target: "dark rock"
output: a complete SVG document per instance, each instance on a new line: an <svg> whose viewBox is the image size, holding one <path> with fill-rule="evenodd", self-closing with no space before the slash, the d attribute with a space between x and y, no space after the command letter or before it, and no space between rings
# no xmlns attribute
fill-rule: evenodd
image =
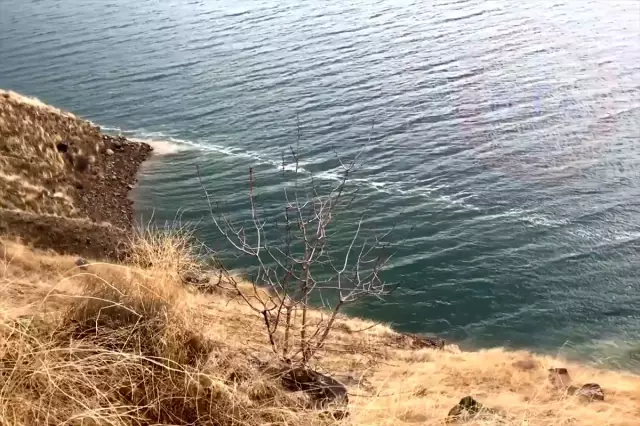
<svg viewBox="0 0 640 426"><path fill-rule="evenodd" d="M317 406L324 408L330 403L337 403L343 405L348 405L348 393L346 387L337 380L329 376L307 368L301 367L290 367L285 370L281 376L282 385L286 389L292 391L302 391L309 395Z"/></svg>
<svg viewBox="0 0 640 426"><path fill-rule="evenodd" d="M56 145L57 152L64 153L68 152L69 145L65 142L61 142Z"/></svg>
<svg viewBox="0 0 640 426"><path fill-rule="evenodd" d="M571 378L566 368L553 368L548 370L549 372L549 379L551 383L556 389L564 391L568 389L571 384Z"/></svg>
<svg viewBox="0 0 640 426"><path fill-rule="evenodd" d="M459 403L450 410L447 416L446 422L449 423L464 421L470 420L478 415L484 408L482 404L478 402L471 396L467 396L462 398Z"/></svg>
<svg viewBox="0 0 640 426"><path fill-rule="evenodd" d="M76 266L77 266L81 269L86 270L88 269L88 265L89 263L83 258L79 257L75 262Z"/></svg>
<svg viewBox="0 0 640 426"><path fill-rule="evenodd" d="M128 183L127 188L128 190L132 190L133 189L133 185L129 184Z"/></svg>
<svg viewBox="0 0 640 426"><path fill-rule="evenodd" d="M604 392L601 386L597 384L593 383L588 383L578 388L574 386L569 387L568 393L578 396L582 400L586 402L591 402L595 400L600 401L604 401Z"/></svg>
<svg viewBox="0 0 640 426"><path fill-rule="evenodd" d="M496 416L502 416L505 414L496 409L487 407L480 403L470 396L466 396L460 400L460 402L449 411L446 419L446 423L460 423L475 419L479 417L488 418L493 418Z"/></svg>

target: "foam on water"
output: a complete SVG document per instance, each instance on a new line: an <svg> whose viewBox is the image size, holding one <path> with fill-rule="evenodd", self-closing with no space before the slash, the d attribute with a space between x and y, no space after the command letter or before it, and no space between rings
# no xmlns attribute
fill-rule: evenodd
<svg viewBox="0 0 640 426"><path fill-rule="evenodd" d="M153 148L153 156L162 156L175 154L190 149L188 146L170 141L164 140L134 138L129 139L134 142L145 143L149 145Z"/></svg>

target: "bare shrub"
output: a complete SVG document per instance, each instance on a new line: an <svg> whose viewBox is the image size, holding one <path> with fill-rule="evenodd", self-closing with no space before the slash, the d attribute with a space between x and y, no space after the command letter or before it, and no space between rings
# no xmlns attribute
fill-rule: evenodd
<svg viewBox="0 0 640 426"><path fill-rule="evenodd" d="M336 155L341 171L339 182L325 189L312 178L301 176L299 153L292 148L291 153L294 169L289 187L284 190L284 201L275 210L279 213L269 216L262 213L256 199L256 185L254 171L250 168L248 194L251 216L250 225L238 224L222 213L206 188L199 169L198 173L201 185L205 193L211 217L218 231L239 255L252 259L255 270L251 279L254 288L248 292L240 287L237 281L222 264L218 265L221 286L233 291L262 317L272 350L285 361L307 365L323 346L336 321L339 313L345 306L356 303L367 297L382 298L395 289L397 285L385 282L380 275L390 259L388 237L391 230L381 233L364 229L364 215L355 222L347 247L337 247L330 242L337 236L334 224L339 216L350 209L358 191L349 185L358 156L347 162ZM328 308L319 315L309 307L316 302ZM283 175L285 175L285 158L283 154Z"/></svg>

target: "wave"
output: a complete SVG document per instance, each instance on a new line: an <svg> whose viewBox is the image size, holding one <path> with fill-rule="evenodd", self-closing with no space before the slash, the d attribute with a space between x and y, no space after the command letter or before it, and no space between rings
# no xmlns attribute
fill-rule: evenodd
<svg viewBox="0 0 640 426"><path fill-rule="evenodd" d="M254 161L260 164L273 166L280 170L295 171L308 174L310 173L304 167L307 163L303 161L298 162L297 166L293 163L289 163L283 164L282 160L275 160L257 152L234 147L223 146L207 141L196 141L179 138L163 132L153 131L148 131L143 129L133 130L125 130L115 127L102 127L102 129L108 133L117 133L122 135L133 141L140 141L148 143L154 147L154 153L159 154L172 154L191 150L220 153L232 158L242 158ZM155 152L156 145L160 147L160 152Z"/></svg>
<svg viewBox="0 0 640 426"><path fill-rule="evenodd" d="M246 159L259 164L271 166L278 170L284 170L290 172L296 172L324 181L341 182L344 176L343 172L339 169L335 169L312 174L308 169L309 162L289 163L283 164L282 160L255 151L219 145L206 140L196 141L179 138L167 133L143 129L131 130L124 130L113 127L101 127L104 131L123 135L134 141L146 142L154 148L154 155L162 156L171 155L190 150L219 153L232 158ZM446 185L422 186L407 187L407 183L384 181L368 178L360 178L352 177L351 181L365 186L376 192L389 195L406 196L415 196L463 210L481 212L481 208L466 200L478 194L467 194L463 197L438 193L447 187ZM528 226L554 228L569 224L569 220L558 218L552 218L536 212L519 209L511 209L504 212L490 215L482 214L477 220L493 220L508 217L512 217L522 222Z"/></svg>
<svg viewBox="0 0 640 426"><path fill-rule="evenodd" d="M170 141L164 140L151 139L133 138L128 139L133 142L145 143L149 145L153 148L153 156L162 156L175 154L190 149L184 145L178 144Z"/></svg>

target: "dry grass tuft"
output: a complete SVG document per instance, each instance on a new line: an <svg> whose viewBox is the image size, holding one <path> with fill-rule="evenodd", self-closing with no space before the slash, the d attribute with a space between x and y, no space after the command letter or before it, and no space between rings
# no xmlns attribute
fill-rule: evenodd
<svg viewBox="0 0 640 426"><path fill-rule="evenodd" d="M157 273L162 271L166 279L178 282L185 273L200 270L200 264L198 257L197 242L193 234L193 230L186 226L178 225L169 225L163 230L152 224L148 224L147 228L137 229L130 239L129 245L131 249L127 263L143 268L152 268Z"/></svg>
<svg viewBox="0 0 640 426"><path fill-rule="evenodd" d="M324 425L444 425L448 411L464 396L470 395L496 411L468 421L468 425L553 425L616 426L640 424L640 377L565 363L558 359L499 349L463 353L453 347L443 351L426 349L414 350L397 345L397 334L388 327L344 316L313 367L344 381L350 391L349 417L339 421L311 408L304 394L287 392L260 365L273 359L260 316L247 308L241 298L228 293L203 295L181 285L180 274L195 261L187 237L148 231L137 235L135 265L93 263L85 270L76 266L74 257L36 252L12 241L0 241L0 425ZM587 404L552 387L547 377L547 368L567 366L575 383L597 382L604 388L606 401ZM321 318L321 311L313 311L313 318Z"/></svg>

